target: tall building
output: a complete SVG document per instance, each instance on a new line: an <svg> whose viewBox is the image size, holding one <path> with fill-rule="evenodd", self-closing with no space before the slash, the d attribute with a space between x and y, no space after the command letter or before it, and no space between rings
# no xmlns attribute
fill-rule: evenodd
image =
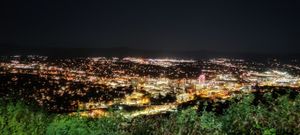
<svg viewBox="0 0 300 135"><path fill-rule="evenodd" d="M198 78L198 83L201 84L205 84L206 78L204 74L201 74Z"/></svg>

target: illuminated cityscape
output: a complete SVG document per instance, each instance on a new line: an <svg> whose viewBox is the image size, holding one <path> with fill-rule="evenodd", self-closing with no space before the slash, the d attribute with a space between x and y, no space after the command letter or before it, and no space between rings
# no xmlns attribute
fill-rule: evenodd
<svg viewBox="0 0 300 135"><path fill-rule="evenodd" d="M58 0L23 0L12 1L6 0L1 3L0 40L0 135L300 135L300 0L253 0L249 1L207 0L98 0L94 1Z"/></svg>
<svg viewBox="0 0 300 135"><path fill-rule="evenodd" d="M224 102L229 99L256 91L259 88L268 89L268 87L275 89L288 88L299 92L300 84L300 67L296 59L289 63L280 62L276 59L269 59L263 62L259 62L251 60L222 58L195 60L197 59L157 59L129 57L120 58L116 57L97 57L75 58L62 58L58 59L45 56L40 56L30 55L28 56L6 56L1 57L0 66L1 91L0 95L7 98L20 99L27 102L31 102L47 109L49 112L74 114L79 111L82 116L93 117L99 117L110 115L108 110L112 109L120 112L125 118L131 118L142 115L151 115L177 111L182 105L196 101L201 101Z"/></svg>

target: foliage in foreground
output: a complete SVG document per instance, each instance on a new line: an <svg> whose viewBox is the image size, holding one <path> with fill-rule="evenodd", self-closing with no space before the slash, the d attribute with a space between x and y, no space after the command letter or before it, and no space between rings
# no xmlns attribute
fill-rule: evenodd
<svg viewBox="0 0 300 135"><path fill-rule="evenodd" d="M96 119L82 118L78 116L59 116L54 119L48 126L46 134L51 135L116 135L121 134L121 130L119 130L119 124L120 120L117 118L109 117L105 117L100 119Z"/></svg>
<svg viewBox="0 0 300 135"><path fill-rule="evenodd" d="M217 115L212 112L203 111L201 115L197 114L195 110L191 108L177 113L172 115L168 118L149 119L139 118L134 121L132 125L137 126L131 129L133 133L138 134L208 134L263 134L267 135L274 134L300 134L300 96L297 96L294 100L290 99L286 96L281 97L276 99L272 98L270 94L265 94L264 99L266 99L264 103L260 103L257 105L253 105L254 95L247 96L241 101L237 103L232 104L230 108L222 115Z"/></svg>
<svg viewBox="0 0 300 135"><path fill-rule="evenodd" d="M218 115L212 112L202 111L201 113L197 113L195 109L191 108L169 115L171 116L155 117L139 117L132 120L126 120L119 117L108 117L97 119L83 118L76 116L57 115L52 117L41 112L31 111L28 106L20 103L14 104L1 105L0 128L1 134L38 134L61 135L66 135L70 134L75 135L82 135L131 134L142 135L153 134L162 134L166 135L177 134L181 135L188 134L217 134L263 134L267 135L276 134L300 134L300 95L293 99L291 99L287 96L273 98L271 94L265 94L263 98L265 102L260 102L256 105L252 104L255 98L253 95L245 96L240 102L232 104L223 115Z"/></svg>
<svg viewBox="0 0 300 135"><path fill-rule="evenodd" d="M1 100L0 101L0 129L1 135L23 135L30 134L37 135L44 134L49 121L48 121L50 116L47 116L46 113L41 112L37 112L31 109L31 108L20 102L15 104L11 102L9 104L5 104L5 102Z"/></svg>

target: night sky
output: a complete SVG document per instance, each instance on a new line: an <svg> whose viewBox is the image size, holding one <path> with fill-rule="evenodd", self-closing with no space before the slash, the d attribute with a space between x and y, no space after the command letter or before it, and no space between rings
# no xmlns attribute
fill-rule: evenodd
<svg viewBox="0 0 300 135"><path fill-rule="evenodd" d="M115 47L124 47L154 50L164 49L184 51L195 50L203 50L229 52L287 53L291 52L296 53L300 53L300 2L295 0L283 0L279 1L275 0L267 1L263 0L253 1L243 1L245 0L231 1L227 0L221 1L210 0L184 1L175 0L165 1L141 0L135 1L119 0L121 1L107 0L84 1L62 0L56 2L49 0L23 1L12 4L2 5L4 10L4 15L1 20L1 31L0 44L13 44L13 46L42 48L49 47L81 47L92 48Z"/></svg>

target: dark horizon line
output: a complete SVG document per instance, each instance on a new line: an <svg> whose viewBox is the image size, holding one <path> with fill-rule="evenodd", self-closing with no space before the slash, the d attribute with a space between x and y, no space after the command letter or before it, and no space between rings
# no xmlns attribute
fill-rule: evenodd
<svg viewBox="0 0 300 135"><path fill-rule="evenodd" d="M234 52L201 50L182 51L176 50L167 50L163 49L159 50L145 49L126 47L122 46L118 47L93 48L89 47L49 47L37 48L31 47L33 48L27 47L6 47L0 46L0 55L4 56L13 55L40 55L58 57L78 57L97 56L114 57L112 56L121 57L125 57L129 56L138 57L158 57L181 58L212 58L219 57L242 58L272 58L295 59L300 59L300 53L288 53L284 52L280 53L276 53L248 52Z"/></svg>
<svg viewBox="0 0 300 135"><path fill-rule="evenodd" d="M250 54L269 55L285 55L290 54L295 55L300 55L300 52L294 52L296 51L290 52L285 52L287 51L279 52L274 52L252 51L254 50L248 51L243 50L239 51L217 50L201 49L193 49L187 50L189 49L183 50L175 49L171 49L159 48L161 49L153 48L131 47L125 46L119 45L121 46L96 47L88 46L85 47L81 46L45 46L41 47L35 46L27 46L19 45L8 43L0 43L0 50L7 49L11 51L15 51L24 50L28 51L33 50L43 50L48 49L53 50L58 49L69 49L73 50L78 49L91 50L110 49L114 50L115 49L121 49L128 50L133 51L131 50L138 51L145 51L162 52L173 53L177 53L184 52L182 53L189 52L204 52L219 53L238 54Z"/></svg>

